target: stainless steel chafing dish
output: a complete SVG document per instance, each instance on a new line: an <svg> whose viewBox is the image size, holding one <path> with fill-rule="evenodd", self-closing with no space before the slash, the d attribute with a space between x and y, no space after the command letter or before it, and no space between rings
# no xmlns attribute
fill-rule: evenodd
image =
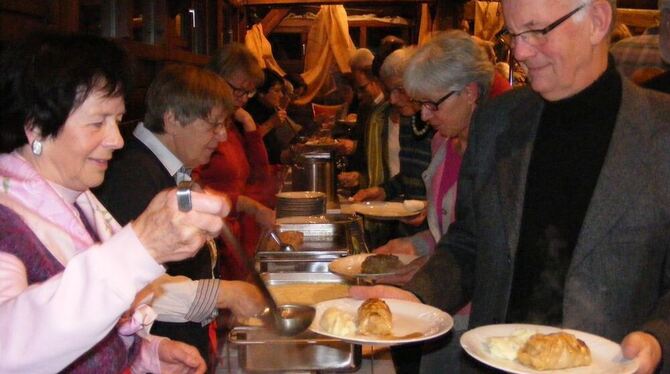
<svg viewBox="0 0 670 374"><path fill-rule="evenodd" d="M365 239L363 220L362 216L355 214L335 213L337 214L326 214L324 217L331 222L347 224L349 228L349 233L351 241L352 254L366 253L369 252Z"/></svg>
<svg viewBox="0 0 670 374"><path fill-rule="evenodd" d="M246 371L253 372L301 372L310 371L349 372L357 370L361 364L362 353L361 346L344 342L307 331L294 337L283 337L267 329L259 327L235 327L228 335L227 355L229 360L237 356L238 366ZM344 279L335 274L327 273L263 273L261 276L272 292L274 286L314 284L318 285L347 284Z"/></svg>
<svg viewBox="0 0 670 374"><path fill-rule="evenodd" d="M291 273L262 273L261 277L266 284L270 287L288 284L319 283L317 284L346 284L348 280L338 275L327 272L321 273L299 272L295 272Z"/></svg>
<svg viewBox="0 0 670 374"><path fill-rule="evenodd" d="M349 372L357 370L360 366L362 357L361 346L345 343L337 339L325 337L308 331L293 337L284 337L264 328L254 327L235 327L228 335L229 349L237 349L238 364L240 368L252 372L297 372L312 371ZM233 356L228 352L228 357Z"/></svg>
<svg viewBox="0 0 670 374"><path fill-rule="evenodd" d="M349 222L343 221L332 222L328 219L315 216L314 223L307 223L298 219L290 222L302 222L300 223L278 223L275 228L277 232L292 231L301 231L304 235L304 241L302 247L292 252L283 252L272 250L273 241L267 233L262 235L257 247L256 258L256 267L261 272L328 272L328 263L338 258L346 256L354 252L351 237ZM295 219L298 217L290 217Z"/></svg>

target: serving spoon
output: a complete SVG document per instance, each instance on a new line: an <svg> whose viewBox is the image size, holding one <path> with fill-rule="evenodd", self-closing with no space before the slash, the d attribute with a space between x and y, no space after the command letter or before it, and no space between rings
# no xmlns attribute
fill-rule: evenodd
<svg viewBox="0 0 670 374"><path fill-rule="evenodd" d="M279 247L280 251L285 252L291 252L295 251L295 248L290 244L283 242L274 230L270 230L269 234L274 241L276 242Z"/></svg>
<svg viewBox="0 0 670 374"><path fill-rule="evenodd" d="M315 310L312 306L295 304L278 305L258 272L255 268L253 261L246 254L239 242L232 233L224 220L222 230L222 234L224 238L234 249L238 255L244 262L248 270L252 274L252 279L261 292L268 306L259 316L262 319L266 320L270 319L275 329L280 335L291 336L301 333L311 325L315 315Z"/></svg>

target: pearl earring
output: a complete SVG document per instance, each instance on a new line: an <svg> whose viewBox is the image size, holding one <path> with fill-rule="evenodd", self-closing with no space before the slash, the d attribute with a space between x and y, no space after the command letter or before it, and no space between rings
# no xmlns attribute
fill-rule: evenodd
<svg viewBox="0 0 670 374"><path fill-rule="evenodd" d="M33 154L37 156L41 155L43 150L43 147L42 142L36 139L31 143L31 149Z"/></svg>

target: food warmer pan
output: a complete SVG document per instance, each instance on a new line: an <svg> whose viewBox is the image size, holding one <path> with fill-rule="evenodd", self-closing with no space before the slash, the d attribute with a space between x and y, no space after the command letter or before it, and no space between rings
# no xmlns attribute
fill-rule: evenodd
<svg viewBox="0 0 670 374"><path fill-rule="evenodd" d="M228 350L235 349L239 367L248 372L322 372L350 372L358 370L361 364L362 352L360 345L346 343L338 339L326 337L307 331L293 337L283 337L268 329L261 327L237 326L228 334ZM342 291L346 292L347 283L345 279L337 275L329 273L262 273L262 277L277 300L282 302L315 304L326 299L342 297ZM300 287L308 287L302 292L288 292L290 287L297 288L293 291L301 291ZM227 350L227 355L230 359L236 355Z"/></svg>
<svg viewBox="0 0 670 374"><path fill-rule="evenodd" d="M287 252L278 251L274 242L268 232L262 235L257 247L256 257L256 267L259 272L328 272L328 265L331 261L352 254L352 244L349 223L343 220L342 222L313 223L283 223L275 226L275 231L280 233L286 231L298 231L303 233L304 239L302 246L293 251Z"/></svg>

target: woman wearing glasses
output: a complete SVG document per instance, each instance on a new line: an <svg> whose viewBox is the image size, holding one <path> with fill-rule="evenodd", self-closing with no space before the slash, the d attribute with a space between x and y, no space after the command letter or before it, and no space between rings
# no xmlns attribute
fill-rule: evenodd
<svg viewBox="0 0 670 374"><path fill-rule="evenodd" d="M427 218L429 229L410 237L391 240L385 245L376 249L377 253L403 253L423 255L432 253L436 243L455 219L456 188L461 159L467 145L468 133L471 118L481 99L500 94L510 88L504 78L494 73L494 67L484 49L477 44L474 38L461 31L451 31L439 34L421 47L412 58L404 73L403 85L408 94L421 106L421 117L437 131L431 146L433 154L430 165L422 175L427 191L428 205Z"/></svg>
<svg viewBox="0 0 670 374"><path fill-rule="evenodd" d="M230 43L215 54L207 67L221 76L233 90L234 115L227 120L227 140L219 143L208 164L202 166L194 172L195 176L205 188L225 193L231 199L234 209L226 219L234 233L241 241L248 253L252 255L260 233L259 226L270 227L274 224L274 212L266 206L272 202L274 182L271 178L267 151L262 139L262 135L253 118L243 107L256 93L256 86L263 81L264 75L254 55L243 44ZM245 265L232 248L225 247L222 254L225 264L221 271L221 278L226 280L245 279L247 274Z"/></svg>

